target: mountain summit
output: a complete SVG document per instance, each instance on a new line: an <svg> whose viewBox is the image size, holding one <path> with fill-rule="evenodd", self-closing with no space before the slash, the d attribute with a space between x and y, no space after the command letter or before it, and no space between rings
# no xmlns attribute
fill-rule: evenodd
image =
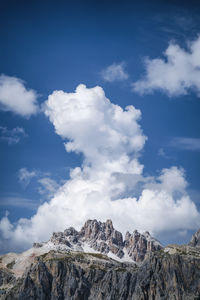
<svg viewBox="0 0 200 300"><path fill-rule="evenodd" d="M123 241L122 233L118 231L114 228L111 220L107 220L106 222L102 222L95 220L88 220L79 232L72 227L68 228L63 232L58 232L54 233L48 242L44 243L34 243L33 247L37 248L41 248L42 253L46 248L57 250L64 250L71 251L69 250L84 252L95 252L104 254L114 259L121 261L135 262L138 263L143 261L149 252L160 250L162 247L160 243L147 232L141 234L136 230L131 234L127 232Z"/></svg>
<svg viewBox="0 0 200 300"><path fill-rule="evenodd" d="M200 229L195 233L193 234L190 243L189 241L189 246L198 247L200 247Z"/></svg>
<svg viewBox="0 0 200 300"><path fill-rule="evenodd" d="M0 257L0 300L24 300L28 299L61 300L155 300L189 300L200 299L200 263L199 230L193 236L188 245L169 245L164 247L147 232L142 234L135 230L132 234L127 232L124 239L121 233L114 228L111 219L101 223L96 220L88 220L79 232L71 227L62 232L53 233L49 241L41 243L34 243L32 248L21 254L9 253Z"/></svg>

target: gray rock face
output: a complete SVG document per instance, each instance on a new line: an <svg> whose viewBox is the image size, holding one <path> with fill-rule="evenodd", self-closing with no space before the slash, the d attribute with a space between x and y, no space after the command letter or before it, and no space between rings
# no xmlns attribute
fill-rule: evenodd
<svg viewBox="0 0 200 300"><path fill-rule="evenodd" d="M27 269L22 279L18 280L12 287L4 291L1 298L3 300L24 300L28 299L61 300L173 300L189 300L200 299L200 253L198 249L193 254L188 255L181 251L177 254L169 255L162 250L150 254L139 268L133 263L120 263L100 254L88 254L77 252L64 253L51 251L47 254L36 258L34 263Z"/></svg>
<svg viewBox="0 0 200 300"><path fill-rule="evenodd" d="M98 220L88 220L82 228L80 232L80 236L81 236L83 242L87 242L90 246L90 247L99 252L107 254L107 253L111 252L120 258L124 256L123 247L124 246L122 234L118 231L114 229L113 225L111 220L107 220L105 223L99 222L96 221Z"/></svg>
<svg viewBox="0 0 200 300"><path fill-rule="evenodd" d="M87 245L96 251L105 254L111 253L115 255L120 259L124 258L126 253L129 258L136 262L142 262L145 258L148 252L153 251L159 251L162 247L159 242L155 239L147 232L141 235L138 231L134 231L133 234L127 233L124 241L121 233L114 228L111 220L107 220L106 222L99 222L96 220L88 220L79 232L72 227L68 228L63 232L53 233L53 234L50 240L54 245L65 245L71 249L78 249L79 251L84 250L84 245L88 244Z"/></svg>
<svg viewBox="0 0 200 300"><path fill-rule="evenodd" d="M126 234L125 239L125 250L126 248L128 254L134 261L139 262L143 261L148 253L153 251L157 251L161 249L162 248L159 242L152 238L148 231L143 234L140 234L136 229L131 235L128 231Z"/></svg>
<svg viewBox="0 0 200 300"><path fill-rule="evenodd" d="M119 246L123 246L123 239L122 234L118 231L114 229L113 225L111 220L107 220L105 223L99 222L96 221L98 220L88 220L82 228L80 232L80 234L84 239L85 240L92 240L90 241L99 240L108 241L112 244L118 245Z"/></svg>
<svg viewBox="0 0 200 300"><path fill-rule="evenodd" d="M194 235L193 233L191 240L188 245L194 247L200 247L200 228Z"/></svg>
<svg viewBox="0 0 200 300"><path fill-rule="evenodd" d="M190 245L169 245L164 248L147 232L140 234L137 230L131 234L127 231L124 242L121 233L114 229L112 222L108 220L104 223L93 220L88 220L79 232L71 227L62 232L54 233L48 243L35 243L33 248L22 254L11 253L0 257L0 300L38 300L115 300L200 300L200 263L199 230L192 238ZM132 262L124 262L115 260L104 254L112 252L117 257L128 255ZM86 244L103 253L87 253L83 251ZM82 251L73 251L76 247ZM54 250L50 250L52 246Z"/></svg>

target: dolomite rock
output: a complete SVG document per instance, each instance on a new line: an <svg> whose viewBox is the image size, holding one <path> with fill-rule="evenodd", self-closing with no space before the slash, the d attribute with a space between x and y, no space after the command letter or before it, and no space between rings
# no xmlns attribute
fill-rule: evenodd
<svg viewBox="0 0 200 300"><path fill-rule="evenodd" d="M189 246L198 247L200 247L200 228L196 233L192 235L191 241L189 242Z"/></svg>
<svg viewBox="0 0 200 300"><path fill-rule="evenodd" d="M147 254L147 253L160 250L162 249L162 247L158 241L156 239L152 238L149 232L145 232L144 234L140 234L136 229L131 235L128 231L126 234L125 239L125 247L129 256L136 262L140 262L144 260Z"/></svg>
<svg viewBox="0 0 200 300"><path fill-rule="evenodd" d="M115 300L200 300L200 262L199 231L193 236L189 245L169 245L164 248L147 232L140 234L137 230L132 233L127 232L124 242L121 234L115 230L110 220L104 223L93 220L88 220L79 232L71 227L62 232L54 233L48 243L35 243L34 247L21 254L9 253L0 257L0 300L24 300L28 299L35 300ZM86 248L90 245L99 248L102 253L90 253L92 248ZM113 259L105 255L106 250L113 253L118 260ZM127 254L130 262L124 262L123 258ZM119 250L124 254L121 260ZM75 247L82 250L74 251Z"/></svg>
<svg viewBox="0 0 200 300"><path fill-rule="evenodd" d="M100 254L89 254L77 252L68 253L51 251L48 254L37 257L34 262L26 271L22 277L15 282L11 282L9 287L4 285L1 286L1 300L24 300L28 299L55 300L149 300L197 300L200 296L200 255L199 250L195 250L191 256L181 252L171 255L160 250L149 254L145 261L139 267L132 263L121 263Z"/></svg>
<svg viewBox="0 0 200 300"><path fill-rule="evenodd" d="M114 255L120 259L125 259L125 253L127 254L126 259L132 260L139 263L145 259L147 253L151 251L159 251L162 247L159 242L155 239L147 232L140 234L136 229L131 235L128 231L124 241L123 238L122 233L118 231L114 228L111 220L107 220L106 222L99 222L96 220L88 220L79 232L72 227L69 228L62 232L53 233L50 242L58 246L65 246L73 250L84 251L85 247L86 246L97 252L109 255Z"/></svg>

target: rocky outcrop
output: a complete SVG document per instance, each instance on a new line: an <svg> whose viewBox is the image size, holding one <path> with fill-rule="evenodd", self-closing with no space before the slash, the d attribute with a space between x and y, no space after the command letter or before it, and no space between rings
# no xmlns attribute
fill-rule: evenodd
<svg viewBox="0 0 200 300"><path fill-rule="evenodd" d="M37 257L32 265L26 271L23 277L9 288L5 289L1 297L2 300L12 300L16 299L23 300L27 299L72 300L166 300L190 300L199 299L200 295L200 261L199 250L188 255L184 251L173 254L166 253L162 250L153 253L149 254L145 261L139 267L133 263L121 263L100 254L89 254L77 252L59 252L51 251L47 254Z"/></svg>
<svg viewBox="0 0 200 300"><path fill-rule="evenodd" d="M49 241L45 243L35 243L34 247L21 254L11 253L0 257L0 300L24 300L28 299L55 300L152 300L200 300L200 262L199 231L193 236L189 245L169 245L164 248L147 232L142 234L135 230L132 234L127 232L124 241L121 233L115 230L111 221L101 222L94 220L88 220L79 232L71 227L62 232L54 233Z"/></svg>
<svg viewBox="0 0 200 300"><path fill-rule="evenodd" d="M195 233L193 234L191 240L188 245L194 247L200 247L200 229Z"/></svg>
<svg viewBox="0 0 200 300"><path fill-rule="evenodd" d="M88 220L82 228L80 232L80 235L82 239L82 241L88 243L90 247L97 251L106 254L108 254L110 251L118 257L121 258L124 256L123 247L124 246L122 234L118 231L114 229L113 225L111 220L107 220L105 223L99 222L96 221L98 220Z"/></svg>
<svg viewBox="0 0 200 300"><path fill-rule="evenodd" d="M161 249L162 248L159 242L152 238L149 232L145 232L144 234L140 234L136 229L131 235L128 231L126 234L125 239L125 250L126 248L128 254L134 261L139 262L143 261L148 254L150 252L157 251Z"/></svg>
<svg viewBox="0 0 200 300"><path fill-rule="evenodd" d="M53 233L50 242L58 246L64 245L73 250L84 251L86 246L98 252L109 255L113 254L120 259L126 259L132 260L139 263L144 260L148 252L160 250L162 247L160 243L155 239L147 232L140 234L137 230L132 233L134 234L127 233L124 241L123 238L122 233L118 231L114 228L111 220L107 220L106 222L99 222L96 220L88 220L79 232L71 227L67 229L63 232Z"/></svg>

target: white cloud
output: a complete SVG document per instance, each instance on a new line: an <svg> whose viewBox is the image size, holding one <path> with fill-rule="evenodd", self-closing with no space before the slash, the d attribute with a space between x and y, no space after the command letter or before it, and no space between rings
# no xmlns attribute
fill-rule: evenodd
<svg viewBox="0 0 200 300"><path fill-rule="evenodd" d="M127 106L124 111L120 106L112 104L105 96L103 89L99 87L88 89L83 85L79 85L74 93L65 93L62 91L55 91L48 99L45 106L45 113L49 118L55 127L56 133L60 135L63 139L67 139L65 146L67 151L83 152L85 158L84 163L86 166L91 165L93 171L102 170L102 164L105 170L116 172L140 173L143 167L137 163L136 159L145 142L146 138L143 134L138 122L142 113L132 106Z"/></svg>
<svg viewBox="0 0 200 300"><path fill-rule="evenodd" d="M187 51L172 41L164 53L165 58L145 59L145 68L146 74L143 79L135 82L132 85L134 91L140 93L140 94L151 93L156 90L160 90L167 93L169 96L173 96L186 95L190 91L195 91L199 97L200 95L200 35L196 40L187 43Z"/></svg>
<svg viewBox="0 0 200 300"><path fill-rule="evenodd" d="M25 168L21 168L20 170L19 168L18 176L19 182L25 187L27 187L29 184L32 178L36 177L37 176L37 172L35 171L29 171Z"/></svg>
<svg viewBox="0 0 200 300"><path fill-rule="evenodd" d="M118 81L122 81L128 79L129 75L128 74L125 70L125 64L126 63L122 62L118 64L115 63L109 66L103 70L101 72L101 76L104 80L105 81L111 82Z"/></svg>
<svg viewBox="0 0 200 300"><path fill-rule="evenodd" d="M59 184L54 180L48 177L44 177L39 179L38 178L38 182L41 186L38 188L38 192L42 195L48 195L48 198L53 196L55 194L59 187Z"/></svg>
<svg viewBox="0 0 200 300"><path fill-rule="evenodd" d="M16 144L20 142L21 138L26 137L27 137L27 133L26 135L24 128L18 127L14 128L10 130L6 127L0 126L0 135L1 133L0 139L5 141L10 145Z"/></svg>
<svg viewBox="0 0 200 300"><path fill-rule="evenodd" d="M185 191L187 186L187 182L185 179L185 172L183 168L178 168L174 166L168 169L166 168L162 170L160 176L157 177L156 180L152 180L152 177L150 184L148 181L145 185L145 188L156 190L163 190L173 195L173 193L179 192L185 194Z"/></svg>
<svg viewBox="0 0 200 300"><path fill-rule="evenodd" d="M163 148L159 148L158 153L158 155L163 157L167 159L168 158L170 157L168 156Z"/></svg>
<svg viewBox="0 0 200 300"><path fill-rule="evenodd" d="M187 150L196 151L200 151L200 138L196 138L182 137L174 137L170 143L170 146L172 146L181 150Z"/></svg>
<svg viewBox="0 0 200 300"><path fill-rule="evenodd" d="M12 234L13 226L10 222L9 223L8 216L9 212L6 212L5 216L0 220L0 230L2 233L2 237L6 240L8 240L11 236L12 238L13 232Z"/></svg>
<svg viewBox="0 0 200 300"><path fill-rule="evenodd" d="M0 200L0 207L10 207L25 208L31 210L36 210L37 206L38 208L38 203L35 201L31 199L27 198L21 197L21 195L14 195L10 194L2 197L1 195Z"/></svg>
<svg viewBox="0 0 200 300"><path fill-rule="evenodd" d="M56 91L51 94L45 104L44 109L45 113L53 124L57 134L62 137L67 151L81 152L84 156L83 165L71 170L70 177L56 192L53 198L39 207L37 213L30 219L20 219L15 226L10 223L6 215L3 220L4 225L0 226L4 236L8 236L10 245L18 249L23 245L29 246L34 241L46 240L53 231L62 230L69 226L73 226L78 229L87 219L95 218L102 221L108 218L112 219L116 228L122 231L137 229L141 231L148 230L156 235L168 231L175 233L185 230L197 228L200 224L200 215L195 205L186 192L187 185L184 170L176 167L162 170L157 177L146 177L142 176L143 167L139 162L140 153L143 148L146 138L143 134L138 122L141 115L140 111L131 106L124 109L111 103L105 96L103 89L99 87L89 89L83 85L79 85L74 93L66 93L62 91ZM138 184L141 190L138 196Z"/></svg>
<svg viewBox="0 0 200 300"><path fill-rule="evenodd" d="M20 168L18 172L18 178L21 185L25 188L28 186L33 178L37 179L37 182L35 183L39 184L38 188L37 189L38 193L46 198L53 197L53 196L60 186L55 180L49 177L51 174L47 172L43 172L39 170L33 170L31 171L26 168Z"/></svg>
<svg viewBox="0 0 200 300"><path fill-rule="evenodd" d="M0 75L0 109L4 111L10 111L14 113L22 116L28 118L32 115L38 113L37 94L34 90L28 89L26 88L23 81L21 79L4 75Z"/></svg>

